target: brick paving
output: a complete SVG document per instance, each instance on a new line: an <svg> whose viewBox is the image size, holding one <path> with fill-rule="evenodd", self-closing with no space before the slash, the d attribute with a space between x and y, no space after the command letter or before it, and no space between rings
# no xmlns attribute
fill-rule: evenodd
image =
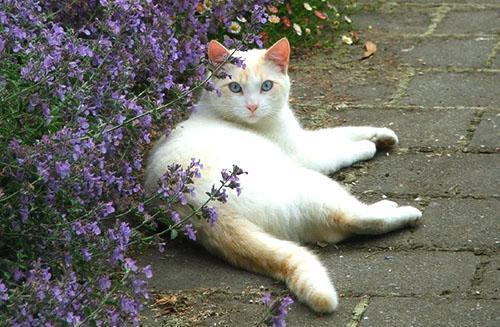
<svg viewBox="0 0 500 327"><path fill-rule="evenodd" d="M369 40L379 45L375 57L359 62L363 44L332 50L324 50L292 59L291 75L294 82L292 105L306 127L315 128L330 126L369 124L394 128L402 142L396 150L378 155L371 161L358 164L333 176L365 201L379 200L385 197L421 208L425 212L420 226L379 237L363 237L336 245L312 247L327 267L341 297L341 308L334 315L318 316L301 304L294 304L288 319L288 326L396 326L500 326L500 113L500 3L496 0L461 1L401 0L374 5L369 1L359 1L364 10L351 18L361 30L361 41ZM180 305L169 315L159 315L158 308L151 308L143 324L153 326L252 326L263 313L263 307L256 303L264 291L285 292L284 286L267 278L236 269L209 255L195 244L180 240L162 255L149 250L139 258L143 263L154 263L155 271L153 286L157 294L176 296ZM352 311L361 302L369 304L360 320L353 320Z"/></svg>

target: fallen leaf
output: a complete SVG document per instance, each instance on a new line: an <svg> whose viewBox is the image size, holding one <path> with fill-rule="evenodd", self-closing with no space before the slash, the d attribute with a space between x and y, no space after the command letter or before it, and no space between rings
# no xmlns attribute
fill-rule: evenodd
<svg viewBox="0 0 500 327"><path fill-rule="evenodd" d="M272 13L273 14L279 13L278 12L278 8L272 5L268 5L267 7L268 11Z"/></svg>
<svg viewBox="0 0 500 327"><path fill-rule="evenodd" d="M377 45L374 43L370 41L367 41L364 46L364 51L363 55L361 59L366 59L372 56L377 50Z"/></svg>
<svg viewBox="0 0 500 327"><path fill-rule="evenodd" d="M161 310L163 315L164 314L179 313L187 311L188 303L187 298L183 297L183 296L179 298L175 295L161 295L156 297L154 305Z"/></svg>
<svg viewBox="0 0 500 327"><path fill-rule="evenodd" d="M316 10L315 9L314 14L315 16L322 20L324 20L328 18L327 14L323 12Z"/></svg>

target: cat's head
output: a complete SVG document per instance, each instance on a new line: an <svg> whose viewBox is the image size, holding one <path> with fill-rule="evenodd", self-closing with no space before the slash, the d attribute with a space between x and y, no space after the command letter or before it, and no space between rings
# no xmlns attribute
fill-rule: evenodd
<svg viewBox="0 0 500 327"><path fill-rule="evenodd" d="M247 51L237 51L232 55L244 59L244 69L230 63L226 63L223 68L232 77L223 79L214 78L214 86L222 92L218 96L215 92L205 92L202 99L210 105L204 110L214 110L217 115L227 120L249 124L254 124L262 120L276 115L288 101L290 82L287 71L290 53L290 46L287 39L283 38L267 49L255 49ZM233 53L217 41L210 41L208 49L208 57L214 64L221 64L227 56Z"/></svg>

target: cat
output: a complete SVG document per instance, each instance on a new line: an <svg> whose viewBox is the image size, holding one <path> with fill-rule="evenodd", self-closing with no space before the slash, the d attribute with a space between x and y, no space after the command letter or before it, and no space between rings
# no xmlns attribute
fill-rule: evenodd
<svg viewBox="0 0 500 327"><path fill-rule="evenodd" d="M232 78L215 79L214 84L222 93L203 91L192 116L177 126L170 135L159 140L151 152L146 170L145 191L152 193L158 189L158 180L169 164L188 162L193 158L198 158L204 166L201 177L195 181L196 193L188 201L195 206L200 206L206 199L205 191L209 191L212 185L219 183L221 170L236 164L249 173L241 176L242 195L230 194L227 204L215 204L219 217L214 226L203 220L195 219L191 222L197 228L199 242L208 250L234 265L250 271L269 275L284 282L297 298L318 313L331 313L338 307L338 296L325 268L314 254L299 244L322 242L335 243L357 234L380 234L404 227L420 219L421 213L418 209L386 200L370 204L363 203L350 194L340 185L326 175L359 161L371 159L379 148L395 146L398 142L396 134L388 128L362 127L338 127L312 131L303 129L289 107L288 100L291 83L288 74L290 47L288 40L284 37L269 48L235 52L235 56L243 59L246 67L241 68L227 62L223 68ZM213 39L208 46L208 59L216 64L222 64L231 51Z"/></svg>

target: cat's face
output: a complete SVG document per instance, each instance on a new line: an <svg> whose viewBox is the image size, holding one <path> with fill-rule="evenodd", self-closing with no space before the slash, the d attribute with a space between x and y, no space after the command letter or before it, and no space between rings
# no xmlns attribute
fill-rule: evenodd
<svg viewBox="0 0 500 327"><path fill-rule="evenodd" d="M206 92L202 100L209 102L209 110L213 110L224 119L241 123L252 124L257 123L263 119L277 114L287 102L290 88L290 83L287 71L290 49L287 39L282 39L269 49L257 49L241 52L237 52L233 55L244 60L245 67L241 68L231 64L224 64L224 70L232 77L224 79L214 79L214 86L220 89L221 97L214 92ZM222 62L224 56L232 53L217 42L212 41L209 46L209 58L215 63Z"/></svg>

